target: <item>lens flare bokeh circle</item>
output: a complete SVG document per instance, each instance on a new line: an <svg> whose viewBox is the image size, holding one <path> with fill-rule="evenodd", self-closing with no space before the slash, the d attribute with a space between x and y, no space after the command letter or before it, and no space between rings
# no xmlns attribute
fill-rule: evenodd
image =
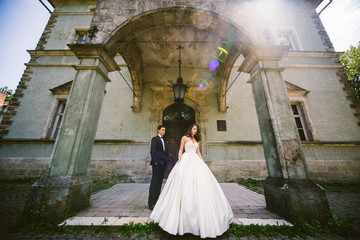
<svg viewBox="0 0 360 240"><path fill-rule="evenodd" d="M221 47L217 47L217 49L213 52L212 56L216 59L221 62L224 62L228 54L228 51L225 49Z"/></svg>
<svg viewBox="0 0 360 240"><path fill-rule="evenodd" d="M220 64L218 60L216 59L212 59L209 66L209 70L212 71L216 70L216 69L219 65Z"/></svg>

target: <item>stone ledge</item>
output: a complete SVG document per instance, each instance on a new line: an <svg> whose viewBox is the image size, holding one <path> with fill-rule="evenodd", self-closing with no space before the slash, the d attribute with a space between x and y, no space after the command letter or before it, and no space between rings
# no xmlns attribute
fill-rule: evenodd
<svg viewBox="0 0 360 240"><path fill-rule="evenodd" d="M251 224L263 226L268 225L277 226L281 226L285 225L289 226L293 226L294 225L285 220L281 219L257 219L241 218L237 218L238 221L240 225L251 225Z"/></svg>
<svg viewBox="0 0 360 240"><path fill-rule="evenodd" d="M344 53L342 52L338 52L320 51L289 51L287 58L288 57L299 57L324 58L338 58Z"/></svg>
<svg viewBox="0 0 360 240"><path fill-rule="evenodd" d="M76 226L120 226L125 224L129 224L130 222L137 223L141 223L143 224L149 222L149 217L109 217L103 216L105 217L74 217L70 218L59 224L59 226L63 225Z"/></svg>
<svg viewBox="0 0 360 240"><path fill-rule="evenodd" d="M360 141L303 141L300 143L304 146L360 146ZM262 141L208 141L208 145L210 146L223 145L257 145L262 144Z"/></svg>
<svg viewBox="0 0 360 240"><path fill-rule="evenodd" d="M131 140L113 139L98 139L93 142L96 144L102 145L113 144L127 144L142 145L146 145L150 144L150 141L141 141ZM0 143L37 143L41 144L42 143L49 144L49 143L53 144L55 143L55 139L36 139L28 138L30 139L22 138L6 138L4 139L0 139Z"/></svg>
<svg viewBox="0 0 360 240"><path fill-rule="evenodd" d="M76 226L119 226L133 222L135 224L140 223L144 224L147 223L152 222L149 217L109 217L103 216L105 217L74 217L70 218L59 224L59 226L63 225ZM252 224L264 226L266 225L279 226L287 225L288 226L294 226L291 223L283 219L262 219L240 218L235 218L234 221L235 224L244 225L250 225Z"/></svg>
<svg viewBox="0 0 360 240"><path fill-rule="evenodd" d="M147 177L151 176L151 172L149 167L149 160L145 159L98 159L91 159L88 171L93 178L99 178L109 176L113 176L125 174L137 182L144 182ZM311 179L316 181L337 182L355 182L360 180L360 161L350 160L308 160L307 162ZM216 177L220 181L233 181L240 178L249 178L261 180L265 179L267 175L265 160L212 160L210 167ZM0 158L0 179L17 179L33 177L39 177L47 171L50 158Z"/></svg>

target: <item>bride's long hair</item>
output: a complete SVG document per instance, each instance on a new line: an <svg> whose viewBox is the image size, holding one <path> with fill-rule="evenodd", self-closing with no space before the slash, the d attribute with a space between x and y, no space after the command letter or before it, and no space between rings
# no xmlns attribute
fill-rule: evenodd
<svg viewBox="0 0 360 240"><path fill-rule="evenodd" d="M186 136L191 138L192 136L191 130L195 125L197 128L197 132L194 136L195 140L198 142L200 142L201 138L200 130L199 126L195 123L191 125L188 130Z"/></svg>

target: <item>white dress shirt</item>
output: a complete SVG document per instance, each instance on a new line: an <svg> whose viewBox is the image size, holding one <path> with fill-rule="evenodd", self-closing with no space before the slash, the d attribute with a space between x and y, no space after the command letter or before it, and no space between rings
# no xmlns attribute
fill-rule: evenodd
<svg viewBox="0 0 360 240"><path fill-rule="evenodd" d="M159 133L158 135L160 138L162 142L163 148L164 152L165 151L165 147L164 140Z"/></svg>

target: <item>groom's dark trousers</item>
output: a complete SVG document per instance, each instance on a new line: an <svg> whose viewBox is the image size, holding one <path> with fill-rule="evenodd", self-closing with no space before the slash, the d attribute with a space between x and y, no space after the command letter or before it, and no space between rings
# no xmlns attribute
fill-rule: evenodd
<svg viewBox="0 0 360 240"><path fill-rule="evenodd" d="M159 136L152 137L150 151L151 155L152 175L149 191L148 205L149 209L153 209L159 197L163 180L165 169L165 151L163 147L161 139Z"/></svg>

